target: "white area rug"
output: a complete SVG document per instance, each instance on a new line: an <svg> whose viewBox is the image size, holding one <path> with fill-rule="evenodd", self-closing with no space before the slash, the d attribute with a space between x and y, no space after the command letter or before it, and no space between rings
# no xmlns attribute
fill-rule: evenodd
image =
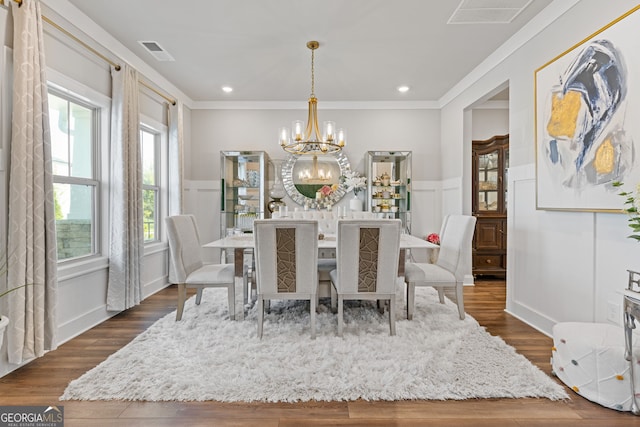
<svg viewBox="0 0 640 427"><path fill-rule="evenodd" d="M102 363L69 384L60 400L66 400L221 401L230 402L245 401L288 402L307 401L445 399L542 397L554 400L568 398L563 388L499 338L491 336L468 315L463 322L458 319L456 306L450 301L443 305L438 303L436 292L431 288L417 288L414 320L401 319L405 314L398 303L397 336L389 337L388 314L382 315L371 306L345 304L345 338L337 338L337 318L322 304L317 319L317 339L310 340L308 306L302 302L274 303L270 314L266 315L263 340L256 338L256 313L252 310L244 321L228 321L225 290L205 289L201 306L194 305L194 297L187 301L182 321L175 323L175 312L167 315Z"/></svg>

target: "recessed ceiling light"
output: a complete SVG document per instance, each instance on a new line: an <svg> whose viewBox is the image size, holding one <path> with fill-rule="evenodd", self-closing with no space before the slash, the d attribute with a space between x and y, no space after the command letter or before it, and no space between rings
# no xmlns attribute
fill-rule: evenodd
<svg viewBox="0 0 640 427"><path fill-rule="evenodd" d="M233 88L229 86L223 86L222 89L225 93L229 93L233 91Z"/></svg>
<svg viewBox="0 0 640 427"><path fill-rule="evenodd" d="M405 85L400 85L402 86L398 86L397 89L399 92L404 93L410 90L409 86Z"/></svg>

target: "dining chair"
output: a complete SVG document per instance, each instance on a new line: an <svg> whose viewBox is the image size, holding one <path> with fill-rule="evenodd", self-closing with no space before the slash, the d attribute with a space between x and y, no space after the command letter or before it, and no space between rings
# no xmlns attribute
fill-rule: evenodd
<svg viewBox="0 0 640 427"><path fill-rule="evenodd" d="M229 319L235 319L235 295L234 264L204 264L201 257L201 247L197 224L193 215L176 215L165 218L169 243L171 265L169 277L169 282L178 285L178 304L176 316L176 321L181 321L188 287L197 288L196 302L198 306L201 302L204 287L212 287L227 288Z"/></svg>
<svg viewBox="0 0 640 427"><path fill-rule="evenodd" d="M389 315L390 335L395 335L395 307L397 271L400 249L401 219L380 219L370 220L344 219L337 222L337 268L330 272L332 287L332 307L335 307L337 297L338 336L343 336L344 322L344 300L371 300L378 301L389 300Z"/></svg>
<svg viewBox="0 0 640 427"><path fill-rule="evenodd" d="M262 339L263 333L264 313L265 305L272 300L309 300L310 306L310 317L311 337L315 340L316 330L316 299L318 284L318 223L314 220L274 219L254 220L254 230L257 288L258 337Z"/></svg>
<svg viewBox="0 0 640 427"><path fill-rule="evenodd" d="M444 218L440 236L440 246L439 255L436 263L406 263L405 270L405 277L407 297L407 319L412 320L415 303L415 286L431 286L437 289L440 303L444 304L444 288L455 288L456 300L460 319L464 320L465 316L463 296L463 284L465 275L471 266L471 246L477 217L466 215L449 215Z"/></svg>

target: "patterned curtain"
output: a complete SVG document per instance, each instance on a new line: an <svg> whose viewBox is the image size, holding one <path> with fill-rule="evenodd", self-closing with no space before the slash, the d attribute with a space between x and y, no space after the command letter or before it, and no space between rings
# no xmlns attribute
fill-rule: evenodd
<svg viewBox="0 0 640 427"><path fill-rule="evenodd" d="M110 225L110 247L109 274L107 294L107 309L111 311L121 311L139 304L141 300L141 286L140 268L144 249L143 218L142 173L139 122L139 92L137 71L125 63L120 71L112 70L111 160Z"/></svg>
<svg viewBox="0 0 640 427"><path fill-rule="evenodd" d="M183 184L183 105L180 101L176 101L176 105L169 105L169 167L169 188L168 192L169 196L169 215L177 215L183 213L182 191Z"/></svg>
<svg viewBox="0 0 640 427"><path fill-rule="evenodd" d="M32 0L24 0L19 8L14 2L11 6L14 30L13 71L14 77L11 152L7 254L7 279L9 288L28 284L28 286L8 294L8 313L11 323L7 332L8 358L10 363L19 364L26 360L43 355L45 351L56 349L57 261L51 152L48 111L48 93L46 80L42 22L39 2Z"/></svg>

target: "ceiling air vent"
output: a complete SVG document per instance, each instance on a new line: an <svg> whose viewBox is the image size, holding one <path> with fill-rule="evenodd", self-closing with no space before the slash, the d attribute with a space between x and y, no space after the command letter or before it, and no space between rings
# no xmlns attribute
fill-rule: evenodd
<svg viewBox="0 0 640 427"><path fill-rule="evenodd" d="M156 60L161 61L174 61L174 58L156 42L152 41L138 41Z"/></svg>
<svg viewBox="0 0 640 427"><path fill-rule="evenodd" d="M504 24L509 23L523 10L530 4L532 0L462 0L448 21L447 24Z"/></svg>

